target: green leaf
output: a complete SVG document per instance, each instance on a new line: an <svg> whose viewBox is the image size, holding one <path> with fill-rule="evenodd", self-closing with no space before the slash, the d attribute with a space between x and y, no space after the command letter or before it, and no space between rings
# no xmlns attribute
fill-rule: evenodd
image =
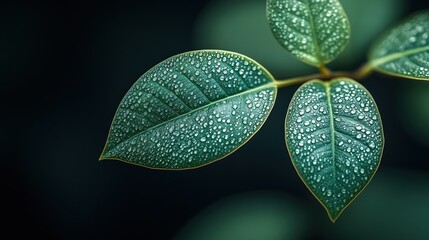
<svg viewBox="0 0 429 240"><path fill-rule="evenodd" d="M327 83L319 80L314 80L303 85L296 92L290 104L285 123L285 132L286 144L293 164L304 183L326 209L331 220L335 221L341 213L364 188L375 173L380 161L384 145L384 139L381 119L376 104L367 90L361 85L351 79L339 78Z"/></svg>
<svg viewBox="0 0 429 240"><path fill-rule="evenodd" d="M233 152L251 138L262 125L268 116L274 104L277 91L273 78L268 71L254 61L242 55L230 52L214 50L205 50L185 53L171 57L157 65L141 76L124 97L114 117L106 145L100 159L115 159L151 168L166 169L185 169L199 167L220 159Z"/></svg>
<svg viewBox="0 0 429 240"><path fill-rule="evenodd" d="M339 1L335 0L268 0L267 5L267 17L272 31L279 43L296 57L301 60L311 65L320 66L333 60L344 49L348 42L350 35L350 26L346 15Z"/></svg>
<svg viewBox="0 0 429 240"><path fill-rule="evenodd" d="M370 66L380 72L391 75L413 79L424 80L429 80L429 11L424 11L412 16L392 30L377 43L373 48L370 54Z"/></svg>

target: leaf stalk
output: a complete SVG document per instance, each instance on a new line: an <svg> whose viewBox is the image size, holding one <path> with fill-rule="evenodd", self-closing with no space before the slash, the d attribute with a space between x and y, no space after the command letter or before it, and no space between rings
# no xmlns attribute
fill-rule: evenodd
<svg viewBox="0 0 429 240"><path fill-rule="evenodd" d="M331 71L327 68L323 66L319 69L321 73L312 74L299 77L289 78L290 79L275 80L275 83L278 88L282 88L305 83L305 82L317 79L321 80L328 81L334 78L343 77L350 78L358 81L367 78L373 71L372 65L369 63L365 63L359 68L355 72L341 71Z"/></svg>

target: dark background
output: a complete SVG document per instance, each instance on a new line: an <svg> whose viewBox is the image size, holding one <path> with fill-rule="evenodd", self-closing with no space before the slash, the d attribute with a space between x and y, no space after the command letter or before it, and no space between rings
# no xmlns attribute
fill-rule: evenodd
<svg viewBox="0 0 429 240"><path fill-rule="evenodd" d="M423 227L415 230L408 221L429 225L429 208L420 209L421 192L428 193L429 185L428 138L416 137L402 119L406 106L402 108L401 93L410 81L376 75L363 83L370 91L377 102L384 122L386 143L381 167L369 187L343 214L335 225L331 224L323 209L302 184L291 164L283 141L283 121L291 96L297 87L280 90L275 108L265 125L251 141L226 159L196 170L174 172L152 170L115 161L98 161L112 119L119 102L136 79L151 67L170 56L197 48L194 37L196 20L208 1L197 0L139 1L3 1L0 5L0 55L1 153L1 218L7 224L0 227L2 235L9 233L17 238L24 235L58 239L119 239L135 237L141 239L171 239L195 216L208 206L229 196L250 192L284 194L298 202L303 215L309 216L303 226L307 229L299 237L305 239L322 239L341 238L354 231L350 226L356 224L361 232L377 232L372 228L358 223L372 219L395 233L395 226L404 227L403 237L412 232L415 239L423 239L429 232ZM403 17L419 9L429 8L428 1L408 1ZM402 215L394 213L405 206L409 207ZM387 190L386 194L377 195L379 189ZM356 54L364 61L362 52Z"/></svg>

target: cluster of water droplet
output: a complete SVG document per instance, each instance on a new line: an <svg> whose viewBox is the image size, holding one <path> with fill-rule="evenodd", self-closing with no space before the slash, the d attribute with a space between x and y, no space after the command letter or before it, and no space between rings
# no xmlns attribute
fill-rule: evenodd
<svg viewBox="0 0 429 240"><path fill-rule="evenodd" d="M381 121L374 101L364 88L352 80L336 80L326 83L315 81L303 85L297 92L290 105L286 121L286 140L294 164L297 170L313 193L319 197L323 204L335 214L339 213L363 188L374 173L379 163L383 145L383 137Z"/></svg>
<svg viewBox="0 0 429 240"><path fill-rule="evenodd" d="M222 157L226 155L244 143L262 124L268 115L274 103L276 88L270 76L254 62L240 55L219 51L196 51L175 56L164 61L143 75L129 91L122 101L114 119L104 155L106 157L124 159L128 161L146 166L160 168L186 168L199 166Z"/></svg>
<svg viewBox="0 0 429 240"><path fill-rule="evenodd" d="M341 6L337 0L307 0L303 1L295 0L270 0L268 3L268 17L270 25L274 35L285 48L300 59L311 64L316 65L328 62L336 57L342 50L348 41L350 33L348 21Z"/></svg>
<svg viewBox="0 0 429 240"><path fill-rule="evenodd" d="M379 59L394 54L399 54L396 58L383 64L379 67L387 71L403 75L421 78L429 78L429 14L425 12L412 17L401 25L392 30L386 39L385 39L380 43L378 45L372 53L372 59ZM421 49L422 51L412 52L417 49Z"/></svg>

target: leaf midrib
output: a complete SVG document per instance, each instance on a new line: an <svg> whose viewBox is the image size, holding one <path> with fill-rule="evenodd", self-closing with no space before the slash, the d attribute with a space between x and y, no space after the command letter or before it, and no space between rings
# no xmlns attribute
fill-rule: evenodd
<svg viewBox="0 0 429 240"><path fill-rule="evenodd" d="M248 89L248 90L231 95L225 98L222 98L199 107L191 110L191 111L185 113L177 116L173 118L148 128L131 136L125 140L117 144L109 150L102 155L106 155L113 150L122 144L123 144L133 138L142 134L151 130L162 126L186 116L189 115L193 114L195 112L199 111L212 105L215 105L220 102L229 100L230 99L243 95L249 94L250 93L259 91L273 87L276 88L275 82L272 82L261 85L255 88Z"/></svg>
<svg viewBox="0 0 429 240"><path fill-rule="evenodd" d="M335 148L335 137L334 118L332 106L331 91L331 87L330 83L324 83L326 91L327 98L327 102L329 114L330 122L331 142L332 160L333 174L334 184L336 180L336 169ZM335 198L336 194L335 192L332 193L334 197Z"/></svg>
<svg viewBox="0 0 429 240"><path fill-rule="evenodd" d="M416 54L421 53L427 51L429 51L429 46L424 46L426 47L422 47L416 48L401 52L396 52L380 58L374 59L370 61L370 65L373 67L377 67L380 65L399 59L403 57L407 57L407 56Z"/></svg>
<svg viewBox="0 0 429 240"><path fill-rule="evenodd" d="M318 40L316 36L318 36L318 32L315 26L315 25L310 5L308 0L304 0L307 10L308 8L309 16L309 20L310 26L312 30L312 37L315 44L316 55L319 62L318 63L318 64L322 64L323 62L322 60L320 48Z"/></svg>

